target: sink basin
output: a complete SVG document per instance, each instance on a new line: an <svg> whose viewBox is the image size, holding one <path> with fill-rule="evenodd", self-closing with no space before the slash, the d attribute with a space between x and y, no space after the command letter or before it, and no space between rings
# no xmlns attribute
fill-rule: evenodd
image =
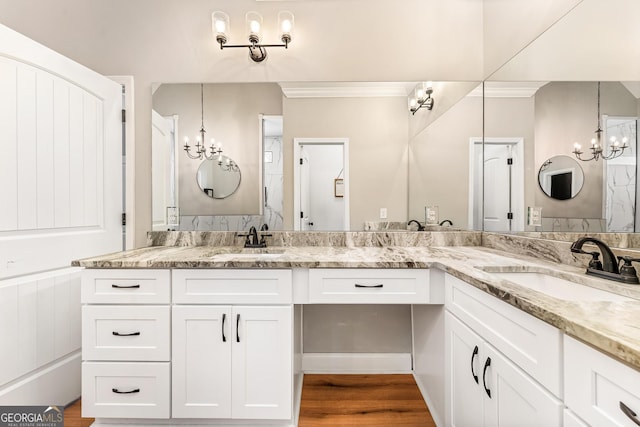
<svg viewBox="0 0 640 427"><path fill-rule="evenodd" d="M219 253L213 256L214 259L219 260L243 260L248 259L253 260L276 259L280 257L284 254L284 250L279 249L257 248L246 248L236 252L232 251L232 252Z"/></svg>
<svg viewBox="0 0 640 427"><path fill-rule="evenodd" d="M491 272L491 274L514 283L518 285L543 293L552 297L569 301L609 301L613 302L634 301L633 299L610 292L574 282L548 274L539 272Z"/></svg>

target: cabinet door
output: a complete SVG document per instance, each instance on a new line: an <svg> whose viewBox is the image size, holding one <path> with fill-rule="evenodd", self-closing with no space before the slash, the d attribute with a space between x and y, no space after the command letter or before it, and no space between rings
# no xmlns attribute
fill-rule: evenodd
<svg viewBox="0 0 640 427"><path fill-rule="evenodd" d="M231 357L232 345L231 308L227 306L173 306L172 311L172 418L231 418Z"/></svg>
<svg viewBox="0 0 640 427"><path fill-rule="evenodd" d="M541 426L552 427L562 425L562 413L564 406L560 401L490 345L485 344L483 357L481 361L483 370L480 380L484 402L485 426L506 427L516 426L523 427L537 427ZM486 376L482 374L486 370Z"/></svg>
<svg viewBox="0 0 640 427"><path fill-rule="evenodd" d="M258 419L290 419L292 414L292 310L290 306L233 306L233 340L232 385L233 418Z"/></svg>
<svg viewBox="0 0 640 427"><path fill-rule="evenodd" d="M445 370L448 376L446 383L446 424L455 427L475 427L483 425L482 368L481 362L483 341L478 335L448 312L445 315L445 339L446 365Z"/></svg>

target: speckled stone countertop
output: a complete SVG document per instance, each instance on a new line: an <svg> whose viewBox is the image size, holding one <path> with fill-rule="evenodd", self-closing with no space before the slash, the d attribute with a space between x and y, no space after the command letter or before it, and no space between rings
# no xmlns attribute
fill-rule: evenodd
<svg viewBox="0 0 640 427"><path fill-rule="evenodd" d="M478 246L355 246L272 246L265 249L244 249L240 246L154 246L77 261L73 264L91 268L438 268L558 328L567 334L576 337L640 370L640 286L625 285L584 275L584 268L541 260L525 255L519 255L503 250ZM555 298L508 281L491 273L501 271L534 271L543 272L632 298L628 301L617 302L601 301L571 301Z"/></svg>

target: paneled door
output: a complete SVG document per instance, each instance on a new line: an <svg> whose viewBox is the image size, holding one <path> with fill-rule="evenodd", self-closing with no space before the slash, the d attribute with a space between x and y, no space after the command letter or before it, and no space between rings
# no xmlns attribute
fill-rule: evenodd
<svg viewBox="0 0 640 427"><path fill-rule="evenodd" d="M0 287L12 309L3 313L0 324L0 364L5 375L0 376L0 404L21 404L44 405L68 403L80 396L80 291L78 268L70 268L72 260L120 250L122 246L121 214L122 210L122 89L120 85L4 26L0 25L0 160L0 201ZM17 377L22 377L20 383L9 386Z"/></svg>

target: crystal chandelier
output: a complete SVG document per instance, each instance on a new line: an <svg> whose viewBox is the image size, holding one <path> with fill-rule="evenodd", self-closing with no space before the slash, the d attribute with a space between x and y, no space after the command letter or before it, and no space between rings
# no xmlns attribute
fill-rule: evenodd
<svg viewBox="0 0 640 427"><path fill-rule="evenodd" d="M211 143L208 149L205 145L205 132L203 121L204 112L203 93L203 84L201 84L201 128L198 136L196 136L195 152L191 153L191 148L189 144L189 137L184 138L185 145L184 146L184 150L189 158L194 159L202 159L213 160L216 156L220 162L222 151L222 144L220 143L216 146L213 137L210 141Z"/></svg>
<svg viewBox="0 0 640 427"><path fill-rule="evenodd" d="M610 138L609 143L608 152L604 149L602 142L602 134L600 108L600 81L597 84L597 128L595 132L596 136L591 139L591 145L590 149L591 153L591 157L585 159L580 156L585 152L583 152L579 143L575 142L573 153L578 160L585 161L598 160L601 158L604 160L610 160L621 156L626 148L630 148L627 144L628 138L624 136L620 142L614 135Z"/></svg>

